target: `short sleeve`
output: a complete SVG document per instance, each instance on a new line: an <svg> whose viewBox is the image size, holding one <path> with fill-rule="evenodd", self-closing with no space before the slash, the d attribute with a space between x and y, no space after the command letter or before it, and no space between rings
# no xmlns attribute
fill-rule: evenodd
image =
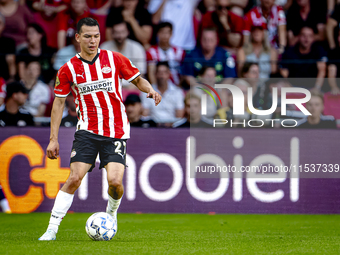
<svg viewBox="0 0 340 255"><path fill-rule="evenodd" d="M286 16L284 11L282 7L278 7L278 26L285 25L286 25Z"/></svg>
<svg viewBox="0 0 340 255"><path fill-rule="evenodd" d="M175 109L177 110L181 110L184 109L184 95L182 90L180 89L178 89L177 94L178 94L176 98L177 98L176 101Z"/></svg>
<svg viewBox="0 0 340 255"><path fill-rule="evenodd" d="M56 78L55 86L54 90L55 96L60 97L67 97L68 95L71 91L71 87L73 83L72 78L72 76L67 66L65 64L58 72Z"/></svg>
<svg viewBox="0 0 340 255"><path fill-rule="evenodd" d="M245 15L243 25L244 23L243 28L243 34L245 35L249 35L251 30L252 25L251 12L250 12Z"/></svg>
<svg viewBox="0 0 340 255"><path fill-rule="evenodd" d="M122 78L130 82L140 75L140 73L137 67L126 57L119 53L117 53L116 57L119 58L119 63L121 64L119 70L119 74L120 78Z"/></svg>

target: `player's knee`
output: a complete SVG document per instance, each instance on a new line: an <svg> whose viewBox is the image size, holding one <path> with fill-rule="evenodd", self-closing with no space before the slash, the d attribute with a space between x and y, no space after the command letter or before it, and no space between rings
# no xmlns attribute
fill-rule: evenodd
<svg viewBox="0 0 340 255"><path fill-rule="evenodd" d="M110 179L108 179L108 184L110 188L119 188L122 184L122 182L114 178Z"/></svg>
<svg viewBox="0 0 340 255"><path fill-rule="evenodd" d="M77 188L80 186L81 182L81 180L82 180L80 176L76 174L72 174L74 175L70 175L69 180L70 185L74 187L78 187Z"/></svg>

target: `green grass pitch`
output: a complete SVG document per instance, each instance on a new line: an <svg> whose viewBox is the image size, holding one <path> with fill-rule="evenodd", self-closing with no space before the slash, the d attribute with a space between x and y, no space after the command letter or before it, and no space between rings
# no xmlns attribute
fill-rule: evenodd
<svg viewBox="0 0 340 255"><path fill-rule="evenodd" d="M84 213L68 214L64 219L58 233L56 241L44 242L36 240L45 232L50 213L33 213L21 215L14 214L10 215L0 214L0 254L113 254L340 254L340 215L215 215L193 214L118 214L118 232L113 240L98 242L90 240L85 233L85 223L90 214Z"/></svg>

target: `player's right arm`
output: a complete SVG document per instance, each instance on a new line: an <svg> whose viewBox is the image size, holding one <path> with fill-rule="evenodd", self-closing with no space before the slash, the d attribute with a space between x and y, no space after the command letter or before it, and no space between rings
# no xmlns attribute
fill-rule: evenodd
<svg viewBox="0 0 340 255"><path fill-rule="evenodd" d="M51 123L50 138L50 142L47 148L46 154L48 158L53 159L57 159L59 152L58 134L63 112L66 99L71 90L72 80L72 75L66 64L60 68L57 74L55 86L54 91L56 97L55 98L53 104L51 115Z"/></svg>
<svg viewBox="0 0 340 255"><path fill-rule="evenodd" d="M47 148L47 152L46 153L48 157L48 158L53 159L57 159L57 158L59 154L59 147L58 138L59 128L61 121L65 103L66 99L66 97L56 97L54 100L51 115L51 123L50 138L50 142Z"/></svg>

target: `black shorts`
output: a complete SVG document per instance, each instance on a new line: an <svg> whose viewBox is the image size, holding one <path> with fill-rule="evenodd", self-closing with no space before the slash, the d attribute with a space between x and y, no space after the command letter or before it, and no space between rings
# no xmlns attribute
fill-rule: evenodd
<svg viewBox="0 0 340 255"><path fill-rule="evenodd" d="M75 133L74 138L71 155L70 163L76 162L80 162L87 163L92 165L89 171L90 173L95 166L96 159L99 152L100 164L100 169L104 167L111 162L115 162L120 163L126 166L126 139L122 139L112 138L94 134L84 130L80 130Z"/></svg>

